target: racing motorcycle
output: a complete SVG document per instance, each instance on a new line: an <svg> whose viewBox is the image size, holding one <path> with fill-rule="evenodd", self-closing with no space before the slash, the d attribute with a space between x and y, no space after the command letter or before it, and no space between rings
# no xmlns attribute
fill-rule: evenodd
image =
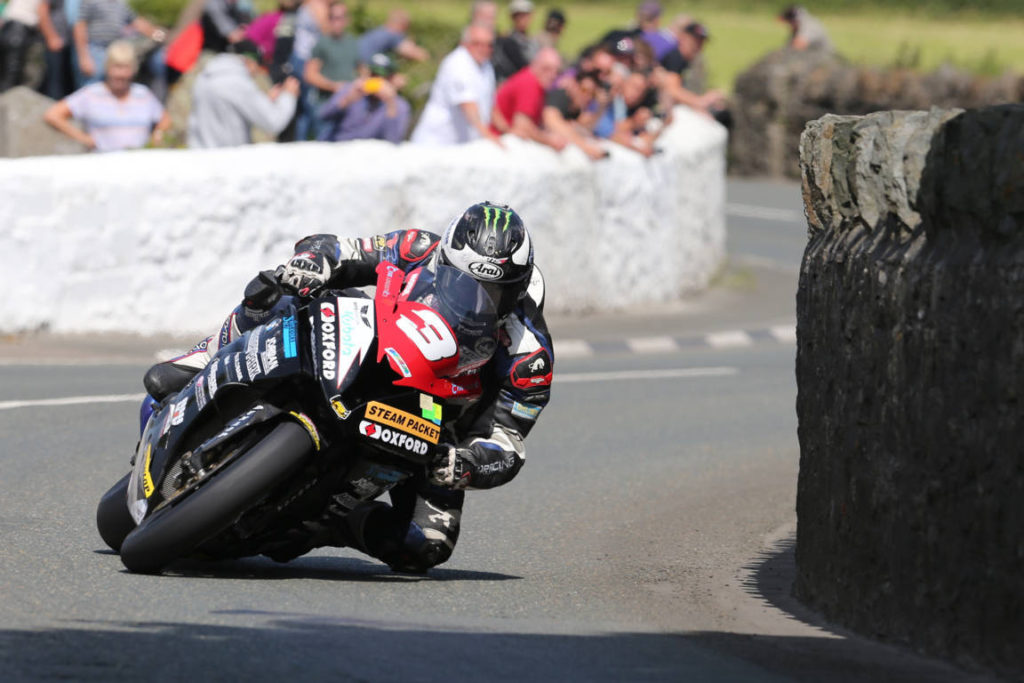
<svg viewBox="0 0 1024 683"><path fill-rule="evenodd" d="M466 402L480 396L479 368L494 354L497 321L495 305L477 279L448 266L405 272L388 263L378 265L376 289L372 297L357 289L329 290L307 299L287 298L272 318L222 348L185 388L161 402L145 423L129 472L106 493L97 508L97 526L102 537L130 571L156 573L181 557L234 558L258 554L320 514L328 504L350 510L385 493L400 482L423 472Z"/></svg>

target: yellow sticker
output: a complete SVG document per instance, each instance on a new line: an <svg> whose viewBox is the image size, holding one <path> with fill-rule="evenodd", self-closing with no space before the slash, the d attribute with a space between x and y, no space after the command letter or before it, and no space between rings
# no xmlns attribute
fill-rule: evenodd
<svg viewBox="0 0 1024 683"><path fill-rule="evenodd" d="M404 432L418 436L432 443L437 444L440 437L440 428L432 423L404 411L376 402L369 402L366 411L366 417Z"/></svg>
<svg viewBox="0 0 1024 683"><path fill-rule="evenodd" d="M305 415L301 413L290 410L290 414L296 418L309 433L314 442L316 450L320 451L320 438L318 432L310 419Z"/></svg>
<svg viewBox="0 0 1024 683"><path fill-rule="evenodd" d="M339 400L332 400L331 403L332 408L340 419L347 419L351 415L351 411Z"/></svg>
<svg viewBox="0 0 1024 683"><path fill-rule="evenodd" d="M144 494L147 499L155 492L155 486L150 471L152 444L147 444L145 455L143 478L143 484Z"/></svg>

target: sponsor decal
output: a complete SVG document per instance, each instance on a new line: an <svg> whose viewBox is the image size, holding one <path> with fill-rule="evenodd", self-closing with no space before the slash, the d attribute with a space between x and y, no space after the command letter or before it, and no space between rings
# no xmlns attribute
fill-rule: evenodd
<svg viewBox="0 0 1024 683"><path fill-rule="evenodd" d="M485 227L492 227L496 232L500 226L503 232L507 231L510 225L510 220L512 214L510 210L494 207L484 206Z"/></svg>
<svg viewBox="0 0 1024 683"><path fill-rule="evenodd" d="M332 381L336 379L336 317L334 304L327 302L323 302L320 307L321 323L321 373L325 379Z"/></svg>
<svg viewBox="0 0 1024 683"><path fill-rule="evenodd" d="M386 268L387 272L382 287L381 296L386 298L392 296L392 282L396 274L401 273L400 269L392 265L388 265Z"/></svg>
<svg viewBox="0 0 1024 683"><path fill-rule="evenodd" d="M207 376L208 394L210 399L212 400L218 389L217 372L220 361L219 359L215 359L212 364L209 372Z"/></svg>
<svg viewBox="0 0 1024 683"><path fill-rule="evenodd" d="M219 440L224 438L237 429L243 426L254 418L258 412L265 408L261 405L256 405L244 413L227 424L223 430L215 436L212 440Z"/></svg>
<svg viewBox="0 0 1024 683"><path fill-rule="evenodd" d="M169 411L165 419L161 428L160 434L160 438L163 438L167 434L171 427L171 422L173 415L173 411Z"/></svg>
<svg viewBox="0 0 1024 683"><path fill-rule="evenodd" d="M438 426L412 414L378 402L373 401L368 404L365 415L367 419L371 419L402 431L422 437L434 444L438 443L440 436L440 430Z"/></svg>
<svg viewBox="0 0 1024 683"><path fill-rule="evenodd" d="M304 414L299 412L291 411L289 412L307 431L313 440L316 450L320 451L320 438L317 430L313 422Z"/></svg>
<svg viewBox="0 0 1024 683"><path fill-rule="evenodd" d="M436 425L440 425L442 418L442 406L434 402L433 398L429 395L421 393L419 402L421 410L422 417L431 421Z"/></svg>
<svg viewBox="0 0 1024 683"><path fill-rule="evenodd" d="M264 350L260 353L260 359L265 372L268 374L278 367L277 338L272 336L266 339Z"/></svg>
<svg viewBox="0 0 1024 683"><path fill-rule="evenodd" d="M373 244L373 248L378 251L385 251L387 248L387 242L386 237L381 235L377 235L372 238Z"/></svg>
<svg viewBox="0 0 1024 683"><path fill-rule="evenodd" d="M197 377L194 386L194 395L198 409L201 411L205 406L207 402L207 398L205 390L205 384L206 382L204 374Z"/></svg>
<svg viewBox="0 0 1024 683"><path fill-rule="evenodd" d="M516 416L531 421L535 421L541 412L541 407L526 403L521 403L517 401L512 405L511 413Z"/></svg>
<svg viewBox="0 0 1024 683"><path fill-rule="evenodd" d="M345 420L352 415L352 411L346 407L340 399L340 396L331 397L330 403L334 411L340 419Z"/></svg>
<svg viewBox="0 0 1024 683"><path fill-rule="evenodd" d="M241 352L233 354L233 362L235 373L235 377L236 381L242 381L243 375L242 373L240 359L243 354Z"/></svg>
<svg viewBox="0 0 1024 683"><path fill-rule="evenodd" d="M549 386L552 380L551 361L547 351L542 348L515 363L511 371L511 378L515 386L519 388L527 388Z"/></svg>
<svg viewBox="0 0 1024 683"><path fill-rule="evenodd" d="M353 337L358 321L354 310L350 309L341 311L338 322L339 350L339 356L348 358L354 355L355 347Z"/></svg>
<svg viewBox="0 0 1024 683"><path fill-rule="evenodd" d="M392 347L389 347L384 350L395 362L398 365L400 373L407 378L412 374L408 366L399 353Z"/></svg>
<svg viewBox="0 0 1024 683"><path fill-rule="evenodd" d="M144 494L147 499L154 493L155 487L150 470L152 450L152 444L147 444L144 461L143 478L143 488Z"/></svg>
<svg viewBox="0 0 1024 683"><path fill-rule="evenodd" d="M373 251L373 244L371 240L367 238L361 238L360 243L363 251L369 253Z"/></svg>
<svg viewBox="0 0 1024 683"><path fill-rule="evenodd" d="M501 278L503 274L503 270L500 266L486 262L474 261L469 264L469 269L472 274L479 278L490 280L497 280Z"/></svg>
<svg viewBox="0 0 1024 683"><path fill-rule="evenodd" d="M185 413L188 401L187 395L184 399L174 405L171 417L171 426L179 426L184 421Z"/></svg>
<svg viewBox="0 0 1024 683"><path fill-rule="evenodd" d="M285 360L297 357L297 346L296 342L297 334L297 328L295 318L291 316L286 316L283 321L283 327L282 334L284 347L283 351Z"/></svg>
<svg viewBox="0 0 1024 683"><path fill-rule="evenodd" d="M234 326L235 318L237 314L233 312L228 318L222 326L220 333L220 346L222 347L227 345L231 340L231 331Z"/></svg>
<svg viewBox="0 0 1024 683"><path fill-rule="evenodd" d="M258 357L258 353L260 338L258 332L253 332L248 340L246 348L246 367L249 379L254 380L257 376L261 374L261 368Z"/></svg>
<svg viewBox="0 0 1024 683"><path fill-rule="evenodd" d="M426 442L396 429L390 429L379 424L362 419L359 426L360 433L372 439L401 448L415 454L422 455L427 454L428 446Z"/></svg>

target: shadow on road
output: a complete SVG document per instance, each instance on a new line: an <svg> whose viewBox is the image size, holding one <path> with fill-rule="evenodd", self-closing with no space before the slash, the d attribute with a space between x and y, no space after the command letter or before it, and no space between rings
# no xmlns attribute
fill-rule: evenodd
<svg viewBox="0 0 1024 683"><path fill-rule="evenodd" d="M380 562L357 558L305 556L287 563L277 563L261 557L257 557L226 561L183 560L176 562L162 574L171 577L199 579L249 579L261 581L274 580L308 579L351 582L403 582L425 580L434 582L457 581L497 581L518 580L523 577L507 574L435 567L425 575L406 573L396 573ZM97 549L95 553L112 555L117 554L108 549Z"/></svg>
<svg viewBox="0 0 1024 683"><path fill-rule="evenodd" d="M820 631L822 637L773 637L749 634L701 633L693 635L694 639L718 651L740 657L772 671L783 671L800 681L882 681L975 682L999 680L986 672L961 670L950 663L920 655L906 647L871 640L831 623L796 599L791 592L796 574L795 550L796 538L790 537L776 543L744 568L746 576L742 586L748 594L789 618Z"/></svg>

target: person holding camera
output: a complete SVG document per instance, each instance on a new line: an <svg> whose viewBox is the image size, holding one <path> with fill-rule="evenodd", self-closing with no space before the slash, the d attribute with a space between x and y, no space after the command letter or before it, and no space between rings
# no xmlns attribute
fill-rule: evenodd
<svg viewBox="0 0 1024 683"><path fill-rule="evenodd" d="M359 78L342 86L328 101L319 107L317 115L320 122L318 140L334 142L359 139L375 139L386 140L397 144L403 140L409 127L411 107L408 101L398 93L405 80L403 75L397 73L392 59L383 53L377 53L370 58L368 66L371 76L367 78Z"/></svg>

